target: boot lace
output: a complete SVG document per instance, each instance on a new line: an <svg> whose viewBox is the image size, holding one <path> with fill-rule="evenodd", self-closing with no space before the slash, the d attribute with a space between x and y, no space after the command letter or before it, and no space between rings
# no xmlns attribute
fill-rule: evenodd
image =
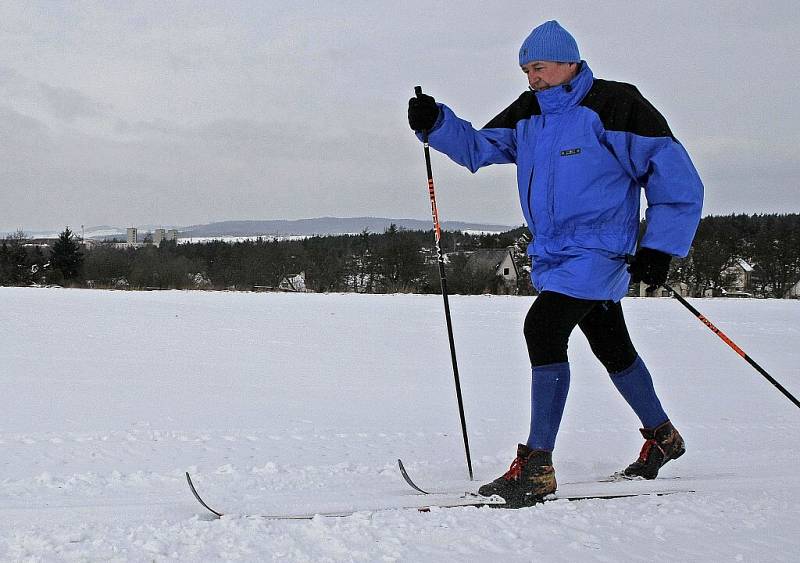
<svg viewBox="0 0 800 563"><path fill-rule="evenodd" d="M507 481L520 479L519 478L526 463L525 459L521 457L516 457L512 463L508 471L503 475L503 479L507 480Z"/></svg>
<svg viewBox="0 0 800 563"><path fill-rule="evenodd" d="M655 439L646 440L640 452L639 457L639 462L644 463L648 460L651 450L654 446L660 450L661 450L662 454L666 453L664 449L658 443Z"/></svg>

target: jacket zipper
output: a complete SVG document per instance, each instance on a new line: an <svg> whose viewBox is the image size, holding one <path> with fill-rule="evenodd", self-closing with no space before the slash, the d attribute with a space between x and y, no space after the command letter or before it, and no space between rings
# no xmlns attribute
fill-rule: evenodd
<svg viewBox="0 0 800 563"><path fill-rule="evenodd" d="M556 211L555 207L556 201L556 186L555 177L557 164L557 158L554 148L561 138L561 129L562 125L557 122L553 134L552 140L548 149L547 155L548 169L548 205L550 217L550 222L551 228L554 232L557 230L556 219Z"/></svg>
<svg viewBox="0 0 800 563"><path fill-rule="evenodd" d="M555 230L555 196L554 173L555 162L553 156L553 149L556 143L558 130L557 128L552 132L552 136L547 151L545 154L548 167L547 183L548 209L550 217L550 224L551 230Z"/></svg>
<svg viewBox="0 0 800 563"><path fill-rule="evenodd" d="M535 225L533 209L532 200L533 185L535 178L535 167L532 163L531 172L529 178L527 194L527 211L530 225L529 223L530 230L535 231ZM531 233L532 235L535 233Z"/></svg>

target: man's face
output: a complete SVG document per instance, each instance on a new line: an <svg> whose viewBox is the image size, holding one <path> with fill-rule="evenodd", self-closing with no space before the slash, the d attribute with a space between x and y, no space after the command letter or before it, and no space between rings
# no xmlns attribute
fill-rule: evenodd
<svg viewBox="0 0 800 563"><path fill-rule="evenodd" d="M562 84L569 82L576 74L577 66L575 63L566 63L547 61L532 61L521 66L522 70L527 76L530 87L535 91L541 91Z"/></svg>

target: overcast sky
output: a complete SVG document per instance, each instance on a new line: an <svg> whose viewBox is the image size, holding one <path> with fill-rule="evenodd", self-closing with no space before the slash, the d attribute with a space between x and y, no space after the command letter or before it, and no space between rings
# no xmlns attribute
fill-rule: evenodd
<svg viewBox="0 0 800 563"><path fill-rule="evenodd" d="M575 35L582 55L598 77L633 83L660 109L692 157L707 187L704 214L776 212L800 212L800 116L797 87L800 64L800 19L795 2L622 2L348 1L73 2L8 0L0 3L0 230L33 230L85 225L186 225L233 219L292 219L323 216L382 216L425 219L430 213L422 148L406 125L407 102L416 84L480 128L528 86L518 67L518 47L534 26L554 18ZM472 174L436 153L433 163L441 219L521 224L513 166L494 166Z"/></svg>

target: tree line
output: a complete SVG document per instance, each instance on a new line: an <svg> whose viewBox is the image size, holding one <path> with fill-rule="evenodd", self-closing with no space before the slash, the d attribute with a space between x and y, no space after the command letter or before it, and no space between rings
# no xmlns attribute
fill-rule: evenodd
<svg viewBox="0 0 800 563"><path fill-rule="evenodd" d="M316 292L394 293L399 292L431 293L439 291L439 276L432 231L405 231L392 225L383 233L363 232L357 235L316 236L298 240L259 239L230 243L220 241L192 244L163 243L159 248L144 248L144 257L139 257L140 251L128 251L130 262L128 278L132 285L191 287L198 282L217 289L277 288L281 280L290 275L304 273L306 289ZM472 235L459 232L443 232L442 245L450 251L462 252L486 248L504 248L515 244L515 231L498 235ZM448 280L456 292L481 293L494 277L478 280L460 260L454 260L448 270ZM108 261L99 257L92 265L87 258L87 269L97 282L107 285L114 269L101 266ZM142 268L142 260L150 263Z"/></svg>
<svg viewBox="0 0 800 563"><path fill-rule="evenodd" d="M670 272L670 281L687 283L691 295L699 296L708 290L718 290L726 287L731 283L733 274L729 270L742 260L753 268L750 290L755 296L781 298L800 278L800 214L766 214L756 215L734 214L723 216L709 216L702 219L687 258L673 261Z"/></svg>
<svg viewBox="0 0 800 563"><path fill-rule="evenodd" d="M174 240L137 248L101 244L84 250L68 227L48 250L28 242L22 232L5 238L0 249L0 285L26 285L42 283L87 287L138 289L232 289L277 288L283 278L303 271L307 290L318 292L392 293L397 292L438 293L441 284L432 231L405 231L393 225L383 233L314 237L297 240L258 239L231 243L217 242L177 244ZM669 282L687 284L691 296L726 287L731 281L730 267L742 259L753 266L752 293L764 297L781 297L800 277L800 214L747 215L703 217L688 258L673 260ZM509 248L520 275L514 293L533 294L528 275L529 259L524 251L531 236L524 226L504 233L483 235L443 231L441 245L447 256L447 279L449 292L467 294L508 291L491 272L472 269L468 261L469 251Z"/></svg>

